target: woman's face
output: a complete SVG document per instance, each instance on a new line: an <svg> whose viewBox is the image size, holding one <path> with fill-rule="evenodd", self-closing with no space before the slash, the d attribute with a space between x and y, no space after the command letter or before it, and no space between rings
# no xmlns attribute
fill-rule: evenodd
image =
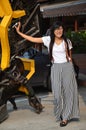
<svg viewBox="0 0 86 130"><path fill-rule="evenodd" d="M61 25L60 27L55 29L54 31L55 37L60 38L62 37L63 33L63 27Z"/></svg>

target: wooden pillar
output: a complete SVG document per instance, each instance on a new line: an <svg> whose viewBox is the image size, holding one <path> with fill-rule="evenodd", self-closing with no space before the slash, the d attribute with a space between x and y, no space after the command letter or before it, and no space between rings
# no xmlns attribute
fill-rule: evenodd
<svg viewBox="0 0 86 130"><path fill-rule="evenodd" d="M78 22L76 18L75 20L75 32L79 31L78 30Z"/></svg>

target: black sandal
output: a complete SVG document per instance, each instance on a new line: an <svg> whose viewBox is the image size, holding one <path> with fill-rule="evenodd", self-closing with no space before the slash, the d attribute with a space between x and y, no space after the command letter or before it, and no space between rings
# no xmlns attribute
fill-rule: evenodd
<svg viewBox="0 0 86 130"><path fill-rule="evenodd" d="M67 122L69 121L65 120L60 122L60 126L63 127L67 125L69 123Z"/></svg>

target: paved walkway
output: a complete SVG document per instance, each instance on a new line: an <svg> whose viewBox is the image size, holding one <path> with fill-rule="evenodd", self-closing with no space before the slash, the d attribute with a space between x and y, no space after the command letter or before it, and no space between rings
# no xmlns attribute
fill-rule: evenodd
<svg viewBox="0 0 86 130"><path fill-rule="evenodd" d="M41 101L42 103L45 107L45 108L41 114L36 114L32 109L29 105L28 107L28 102L26 98L21 99L23 100L18 99L16 102L18 107L18 109L17 111L13 111L13 110L9 103L8 102L8 106L9 118L0 124L0 130L63 130L61 129L68 130L86 130L86 87L80 86L79 87L79 99L80 115L80 121L71 121L71 123L69 123L66 127L62 128L59 126L59 122L57 122L55 121L55 117L53 111L53 97L52 93L39 94L38 96L41 97ZM29 110L28 108L29 106Z"/></svg>

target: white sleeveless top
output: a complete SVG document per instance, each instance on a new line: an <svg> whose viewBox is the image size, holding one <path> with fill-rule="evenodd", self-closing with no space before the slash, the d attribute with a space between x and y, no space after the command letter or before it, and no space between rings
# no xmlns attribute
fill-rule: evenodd
<svg viewBox="0 0 86 130"><path fill-rule="evenodd" d="M64 39L60 45L58 45L55 43L54 43L52 51L53 61L55 63L63 63L67 62L66 53L65 49L66 51L65 46L65 42ZM49 52L49 47L51 39L50 36L46 36L42 37L42 39L45 47L46 46L48 49ZM68 38L68 42L69 50L72 49L72 44L70 40Z"/></svg>

